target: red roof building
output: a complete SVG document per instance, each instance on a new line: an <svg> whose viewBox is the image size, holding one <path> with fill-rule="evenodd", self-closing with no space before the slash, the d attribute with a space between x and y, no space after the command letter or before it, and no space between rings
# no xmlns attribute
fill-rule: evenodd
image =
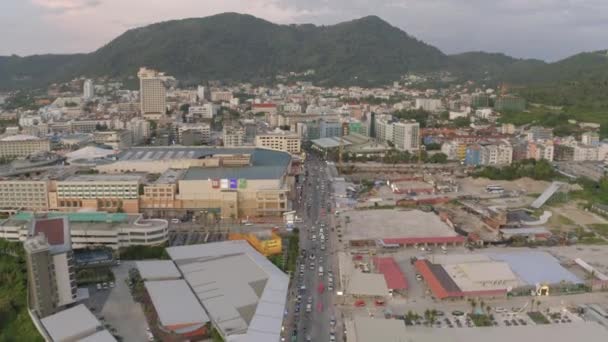
<svg viewBox="0 0 608 342"><path fill-rule="evenodd" d="M36 219L33 224L34 234L32 235L44 234L47 240L50 245L62 245L65 243L64 224L64 218L53 218L49 219Z"/></svg>
<svg viewBox="0 0 608 342"><path fill-rule="evenodd" d="M406 279L404 275L395 260L391 257L375 257L373 260L376 267L379 272L383 274L387 284L387 287L392 290L404 290L408 289L408 284Z"/></svg>

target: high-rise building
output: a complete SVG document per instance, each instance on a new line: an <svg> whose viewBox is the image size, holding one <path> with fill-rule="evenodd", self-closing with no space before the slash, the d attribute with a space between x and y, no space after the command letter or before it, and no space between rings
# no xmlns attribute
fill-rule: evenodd
<svg viewBox="0 0 608 342"><path fill-rule="evenodd" d="M83 90L83 97L85 101L88 100L92 99L94 96L94 84L92 80L91 79L87 79L84 81Z"/></svg>
<svg viewBox="0 0 608 342"><path fill-rule="evenodd" d="M138 71L138 76L140 80L140 103L142 116L147 119L156 120L160 119L166 113L166 91L164 81L165 75L154 70L143 67Z"/></svg>
<svg viewBox="0 0 608 342"><path fill-rule="evenodd" d="M203 101L205 99L206 93L206 88L203 86L198 86L197 89L197 93L198 101Z"/></svg>
<svg viewBox="0 0 608 342"><path fill-rule="evenodd" d="M151 134L151 126L149 121L139 118L134 118L130 120L132 121L127 122L126 129L130 131L132 136L132 140L133 144L139 144L145 141Z"/></svg>
<svg viewBox="0 0 608 342"><path fill-rule="evenodd" d="M24 241L24 245L27 267L29 302L29 308L41 318L45 317L54 313L60 308L75 302L77 288L75 280L74 259L72 251L70 234L67 217L56 218L34 219L31 224L29 238Z"/></svg>
<svg viewBox="0 0 608 342"><path fill-rule="evenodd" d="M409 121L397 122L392 124L393 128L392 130L393 136L392 140L397 150L406 151L417 151L420 147L420 125L418 122L411 120L413 121Z"/></svg>

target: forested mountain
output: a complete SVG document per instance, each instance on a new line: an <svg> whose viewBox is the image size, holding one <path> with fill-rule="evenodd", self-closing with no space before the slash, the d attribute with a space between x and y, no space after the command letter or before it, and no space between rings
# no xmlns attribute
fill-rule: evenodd
<svg viewBox="0 0 608 342"><path fill-rule="evenodd" d="M19 56L0 57L0 88L43 86L50 82L67 80L80 76L90 77L103 76L134 78L140 65L156 68L174 76L184 83L192 83L213 80L272 82L277 74L310 70L316 72L307 78L321 85L382 85L399 79L405 72L450 71L461 80L469 79L494 83L506 82L515 85L534 86L527 94L540 100L562 92L585 92L608 81L608 58L605 51L584 53L553 63L530 59L517 59L501 54L480 52L446 55L436 48L418 40L374 15L330 26L300 25L279 25L248 15L225 13L208 17L168 21L130 30L90 54Z"/></svg>

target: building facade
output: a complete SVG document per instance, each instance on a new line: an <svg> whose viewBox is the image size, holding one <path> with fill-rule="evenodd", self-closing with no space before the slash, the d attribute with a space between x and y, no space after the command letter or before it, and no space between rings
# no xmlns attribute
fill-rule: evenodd
<svg viewBox="0 0 608 342"><path fill-rule="evenodd" d="M163 78L163 74L151 69L144 68L140 68L138 75L140 82L140 108L142 116L145 118L153 120L157 120L166 114L166 90Z"/></svg>
<svg viewBox="0 0 608 342"><path fill-rule="evenodd" d="M287 152L293 154L297 154L301 153L301 141L300 137L296 134L289 134L278 133L274 134L268 134L260 135L256 136L255 145L256 147L260 147L272 149Z"/></svg>

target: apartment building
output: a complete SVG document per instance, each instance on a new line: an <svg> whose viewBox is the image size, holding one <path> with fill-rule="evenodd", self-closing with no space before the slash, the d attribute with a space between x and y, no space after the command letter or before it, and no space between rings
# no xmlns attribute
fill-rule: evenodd
<svg viewBox="0 0 608 342"><path fill-rule="evenodd" d="M24 157L39 152L46 152L50 151L50 141L47 139L42 139L34 136L26 135L13 135L0 139L0 157Z"/></svg>
<svg viewBox="0 0 608 342"><path fill-rule="evenodd" d="M418 122L412 121L404 121L393 123L392 133L393 133L392 141L394 144L396 149L402 151L417 151L420 147L420 126Z"/></svg>
<svg viewBox="0 0 608 342"><path fill-rule="evenodd" d="M480 165L508 165L512 163L513 157L513 149L509 142L504 141L498 144L482 145L481 148L480 161Z"/></svg>
<svg viewBox="0 0 608 342"><path fill-rule="evenodd" d="M137 75L138 75L140 82L140 108L142 116L147 119L154 120L158 120L164 116L166 112L166 90L164 82L164 74L154 70L141 67Z"/></svg>
<svg viewBox="0 0 608 342"><path fill-rule="evenodd" d="M256 147L260 147L272 149L287 152L293 154L299 154L301 151L301 141L300 137L296 134L282 133L273 133L269 134L260 135L256 136L255 145Z"/></svg>
<svg viewBox="0 0 608 342"><path fill-rule="evenodd" d="M224 126L222 134L223 144L226 147L234 147L243 146L245 139L245 130L240 127L236 127Z"/></svg>
<svg viewBox="0 0 608 342"><path fill-rule="evenodd" d="M189 106L188 114L194 118L207 119L213 119L217 114L219 110L219 106L215 104L211 103L207 103L199 106Z"/></svg>
<svg viewBox="0 0 608 342"><path fill-rule="evenodd" d="M418 109L422 109L426 111L432 112L436 112L442 109L443 107L442 101L439 99L417 98L415 101L415 108Z"/></svg>
<svg viewBox="0 0 608 342"><path fill-rule="evenodd" d="M75 278L74 261L72 250L69 226L66 218L32 219L28 236L24 242L28 280L28 300L29 308L40 318L53 314L60 308L75 302L77 288Z"/></svg>
<svg viewBox="0 0 608 342"><path fill-rule="evenodd" d="M228 91L212 91L210 97L211 97L211 101L216 102L230 102L233 98L233 96L232 92Z"/></svg>
<svg viewBox="0 0 608 342"><path fill-rule="evenodd" d="M598 155L599 149L597 145L575 144L573 147L573 161L598 161Z"/></svg>
<svg viewBox="0 0 608 342"><path fill-rule="evenodd" d="M176 126L176 134L178 143L182 145L188 146L206 144L210 142L211 136L211 132L210 125L206 123L187 124L181 123ZM190 135L190 139L185 139L185 132L195 133Z"/></svg>

